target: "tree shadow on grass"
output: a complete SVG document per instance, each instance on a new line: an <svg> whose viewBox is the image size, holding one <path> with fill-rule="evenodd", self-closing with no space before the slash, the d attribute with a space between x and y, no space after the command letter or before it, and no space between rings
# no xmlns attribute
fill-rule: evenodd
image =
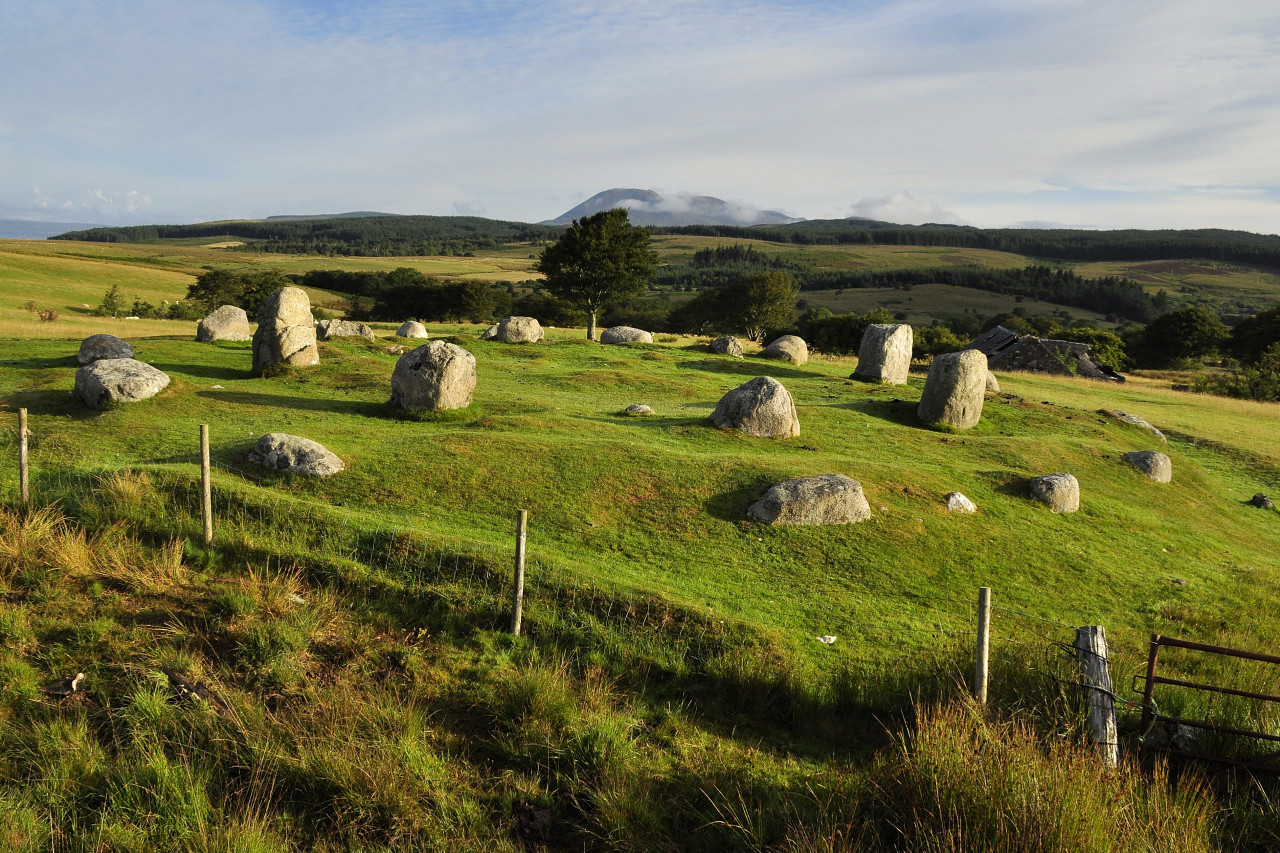
<svg viewBox="0 0 1280 853"><path fill-rule="evenodd" d="M868 417L872 417L898 425L928 429L927 425L921 423L917 417L918 401L895 399L886 400L878 399L865 399L831 404L826 407L857 412Z"/></svg>
<svg viewBox="0 0 1280 853"><path fill-rule="evenodd" d="M24 370L35 370L57 368L75 368L79 366L76 353L60 357L35 357L7 360L0 360L0 367Z"/></svg>
<svg viewBox="0 0 1280 853"><path fill-rule="evenodd" d="M702 360L688 360L677 362L676 367L750 378L761 376L769 376L776 379L818 379L827 378L820 374L803 371L783 366L777 361L768 361L706 358Z"/></svg>
<svg viewBox="0 0 1280 853"><path fill-rule="evenodd" d="M237 391L217 390L196 391L196 396L226 403L260 406L267 408L286 409L372 417L392 417L392 408L389 403L375 403L360 401L349 401L323 397L305 397Z"/></svg>

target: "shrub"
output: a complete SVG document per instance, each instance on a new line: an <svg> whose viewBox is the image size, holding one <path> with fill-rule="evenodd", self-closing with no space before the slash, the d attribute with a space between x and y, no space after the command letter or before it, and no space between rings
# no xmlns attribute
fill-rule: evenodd
<svg viewBox="0 0 1280 853"><path fill-rule="evenodd" d="M55 321L60 317L57 311L53 309L40 309L38 312L38 316L41 322L51 322Z"/></svg>

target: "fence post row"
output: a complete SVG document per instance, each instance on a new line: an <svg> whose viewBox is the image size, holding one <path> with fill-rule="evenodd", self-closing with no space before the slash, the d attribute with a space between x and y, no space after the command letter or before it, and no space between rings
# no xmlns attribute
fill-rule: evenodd
<svg viewBox="0 0 1280 853"><path fill-rule="evenodd" d="M1113 770L1118 764L1118 742L1113 685L1109 669L1108 649L1103 626L1081 626L1076 629L1075 646L1082 676L1082 682L1086 689L1090 732L1106 766Z"/></svg>
<svg viewBox="0 0 1280 853"><path fill-rule="evenodd" d="M213 542L213 521L211 491L211 475L209 437L209 424L201 424L199 433L200 441L201 469L203 537L203 545L208 548Z"/></svg>
<svg viewBox="0 0 1280 853"><path fill-rule="evenodd" d="M516 636L520 635L521 630L524 589L527 511L522 509L517 512L516 546L514 572L514 582L511 624L511 633Z"/></svg>
<svg viewBox="0 0 1280 853"><path fill-rule="evenodd" d="M25 506L29 503L30 498L29 485L27 408L20 408L18 412L19 416L19 458L21 503Z"/></svg>
<svg viewBox="0 0 1280 853"><path fill-rule="evenodd" d="M973 689L979 707L985 709L987 701L991 603L991 587L980 587L978 592L975 675Z"/></svg>

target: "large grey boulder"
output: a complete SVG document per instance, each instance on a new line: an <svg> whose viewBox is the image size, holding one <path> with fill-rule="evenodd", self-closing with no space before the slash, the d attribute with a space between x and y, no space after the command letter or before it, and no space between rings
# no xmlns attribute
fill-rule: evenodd
<svg viewBox="0 0 1280 853"><path fill-rule="evenodd" d="M748 509L747 514L751 520L772 525L818 525L856 523L870 518L870 508L859 482L841 474L827 474L810 477L792 479L772 486L761 499Z"/></svg>
<svg viewBox="0 0 1280 853"><path fill-rule="evenodd" d="M429 334L426 328L422 323L410 320L403 323L401 327L397 330L396 335L404 338L427 339Z"/></svg>
<svg viewBox="0 0 1280 853"><path fill-rule="evenodd" d="M787 361L797 365L802 365L808 362L809 354L806 342L800 337L793 335L785 335L774 340L761 352L761 356L767 358Z"/></svg>
<svg viewBox="0 0 1280 853"><path fill-rule="evenodd" d="M110 404L134 402L152 397L169 385L170 379L164 372L152 366L131 358L100 359L77 369L74 385L75 394L87 405L93 408L102 408Z"/></svg>
<svg viewBox="0 0 1280 853"><path fill-rule="evenodd" d="M1161 440L1163 442L1167 443L1167 439L1160 430L1139 416L1119 410L1100 409L1100 412L1116 418L1124 422L1144 429Z"/></svg>
<svg viewBox="0 0 1280 853"><path fill-rule="evenodd" d="M196 337L197 342L210 342L222 340L233 341L247 341L251 339L252 332L246 312L242 308L232 305L223 305L213 311L198 323Z"/></svg>
<svg viewBox="0 0 1280 853"><path fill-rule="evenodd" d="M907 324L872 324L865 330L860 346L857 365L852 378L894 385L906 384L911 362L913 339L912 327Z"/></svg>
<svg viewBox="0 0 1280 853"><path fill-rule="evenodd" d="M545 336L541 325L534 317L510 316L505 318L500 322L494 335L494 339L509 343L532 343L542 341Z"/></svg>
<svg viewBox="0 0 1280 853"><path fill-rule="evenodd" d="M115 336L108 334L95 334L83 340L78 350L77 359L78 364L82 366L104 359L131 359L135 352L129 343Z"/></svg>
<svg viewBox="0 0 1280 853"><path fill-rule="evenodd" d="M376 336L372 328L361 322L338 319L333 320L323 320L316 324L317 333L319 340L324 341L339 337L360 337L371 341L376 340Z"/></svg>
<svg viewBox="0 0 1280 853"><path fill-rule="evenodd" d="M725 394L711 415L712 422L718 427L737 429L749 435L760 437L794 437L801 433L792 396L781 383L770 377L757 377Z"/></svg>
<svg viewBox="0 0 1280 853"><path fill-rule="evenodd" d="M742 358L744 354L743 348L741 343L736 337L729 335L725 335L711 341L710 346L714 352L731 356L737 358Z"/></svg>
<svg viewBox="0 0 1280 853"><path fill-rule="evenodd" d="M462 347L436 339L401 356L398 360L391 379L393 403L411 411L459 409L470 405L476 384L476 364L474 356Z"/></svg>
<svg viewBox="0 0 1280 853"><path fill-rule="evenodd" d="M496 338L499 326L496 324L492 324L479 336L483 340L492 340Z"/></svg>
<svg viewBox="0 0 1280 853"><path fill-rule="evenodd" d="M1030 482L1031 497L1048 505L1051 511L1059 513L1067 513L1076 512L1079 508L1080 494L1078 481L1073 475L1065 473L1055 473L1034 478Z"/></svg>
<svg viewBox="0 0 1280 853"><path fill-rule="evenodd" d="M1134 468L1141 472L1154 481L1162 483L1170 483L1172 476L1172 467L1170 458L1165 454L1155 451L1135 451L1124 454L1126 461Z"/></svg>
<svg viewBox="0 0 1280 853"><path fill-rule="evenodd" d="M625 326L617 326L603 330L600 335L600 344L654 343L652 333L637 328Z"/></svg>
<svg viewBox="0 0 1280 853"><path fill-rule="evenodd" d="M270 433L261 437L249 455L249 461L259 465L286 473L320 477L328 477L343 470L343 463L338 457L322 445L309 439L282 433Z"/></svg>
<svg viewBox="0 0 1280 853"><path fill-rule="evenodd" d="M944 496L944 498L948 511L962 513L975 513L977 508L973 501L963 494L959 492L951 492Z"/></svg>
<svg viewBox="0 0 1280 853"><path fill-rule="evenodd" d="M311 314L309 298L304 290L294 287L285 287L269 295L261 304L257 313L258 327L253 336L253 369L259 372L277 363L283 363L295 366L315 365L320 361L316 339L315 323Z"/></svg>
<svg viewBox="0 0 1280 853"><path fill-rule="evenodd" d="M943 425L958 429L970 429L980 421L988 373L986 356L976 349L937 355L931 364L917 411L919 419L928 424Z"/></svg>

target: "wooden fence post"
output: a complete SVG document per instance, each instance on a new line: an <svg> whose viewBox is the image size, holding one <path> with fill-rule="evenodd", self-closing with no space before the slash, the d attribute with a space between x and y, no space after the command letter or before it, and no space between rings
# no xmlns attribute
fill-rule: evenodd
<svg viewBox="0 0 1280 853"><path fill-rule="evenodd" d="M21 503L25 506L29 503L30 496L29 487L27 408L19 408L19 458Z"/></svg>
<svg viewBox="0 0 1280 853"><path fill-rule="evenodd" d="M980 587L978 592L975 675L973 689L975 698L981 708L985 709L987 701L991 600L991 587Z"/></svg>
<svg viewBox="0 0 1280 853"><path fill-rule="evenodd" d="M203 545L208 548L213 542L213 520L211 494L211 474L208 424L200 424L200 433L201 475L202 499Z"/></svg>
<svg viewBox="0 0 1280 853"><path fill-rule="evenodd" d="M521 631L524 590L527 511L522 509L517 512L517 534L514 573L514 584L511 623L511 633L518 637Z"/></svg>
<svg viewBox="0 0 1280 853"><path fill-rule="evenodd" d="M1082 626L1076 629L1075 646L1082 676L1082 683L1085 687L1091 737L1096 744L1106 766L1113 770L1118 764L1118 742L1114 702L1114 691L1109 669L1108 649L1103 626Z"/></svg>

